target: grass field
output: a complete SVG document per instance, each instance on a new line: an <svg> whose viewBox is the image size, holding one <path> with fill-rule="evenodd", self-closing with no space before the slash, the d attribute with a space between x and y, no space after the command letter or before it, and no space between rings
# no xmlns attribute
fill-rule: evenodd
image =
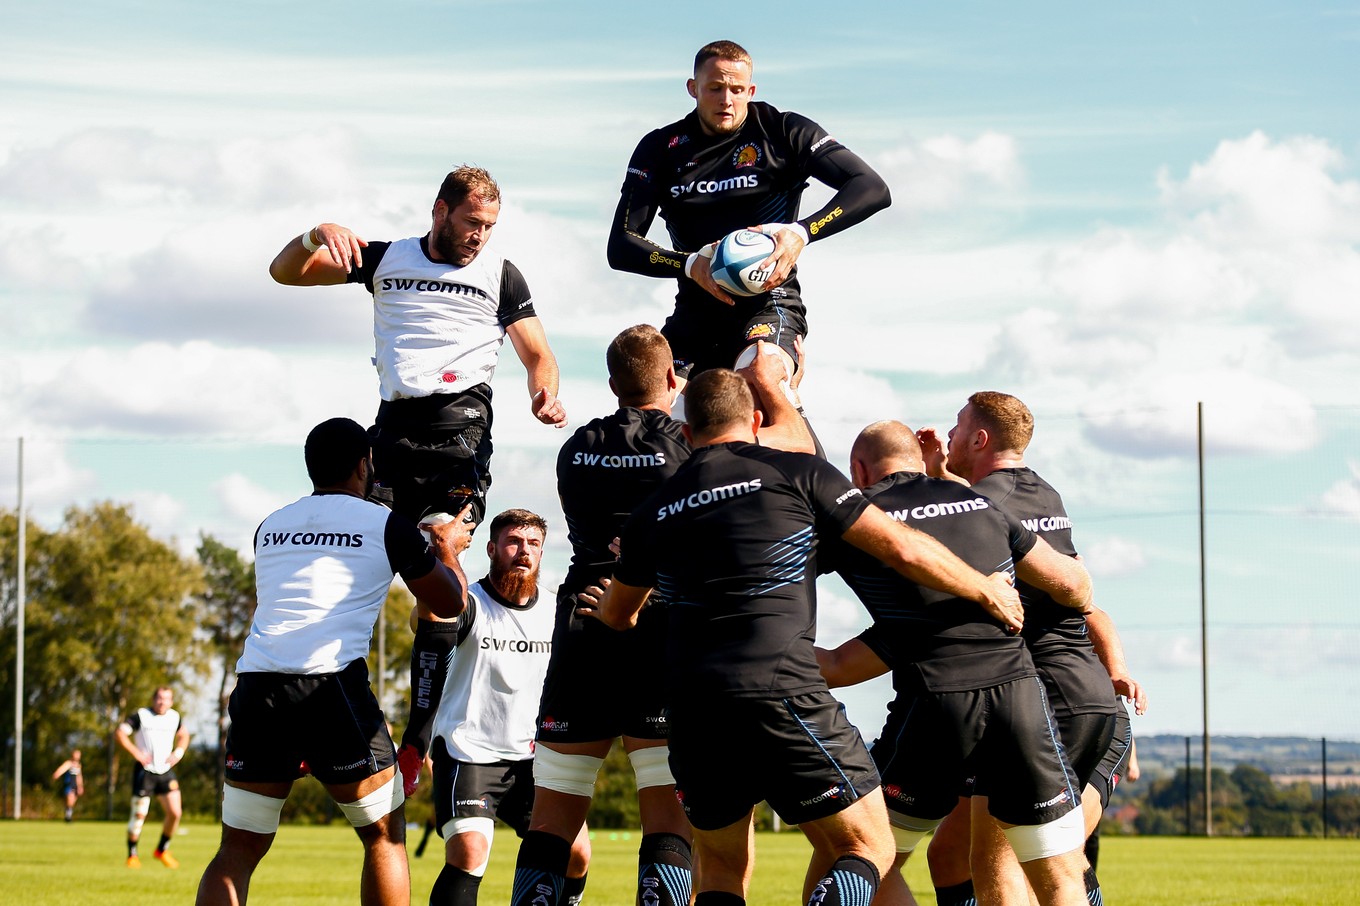
<svg viewBox="0 0 1360 906"><path fill-rule="evenodd" d="M1107 901L1114 906L1160 906L1167 903L1322 906L1360 903L1360 840L1124 838L1103 839L1100 872ZM188 824L172 846L183 867L172 872L149 858L158 828L149 822L144 838L144 868L134 872L125 867L122 823L27 821L0 821L0 877L5 901L26 906L103 906L110 903L143 906L180 906L193 900L200 874L217 847L218 827L204 824ZM284 827L251 885L251 902L273 906L349 904L356 902L360 851L357 839L347 827ZM809 848L799 833L760 834L750 906L797 905ZM599 832L594 841L594 859L585 901L596 906L627 906L633 902L637 834ZM480 898L491 906L507 903L516 847L514 835L501 829ZM413 903L425 903L442 861L434 842L424 858L412 859ZM909 864L908 879L922 904L934 903L921 858Z"/></svg>

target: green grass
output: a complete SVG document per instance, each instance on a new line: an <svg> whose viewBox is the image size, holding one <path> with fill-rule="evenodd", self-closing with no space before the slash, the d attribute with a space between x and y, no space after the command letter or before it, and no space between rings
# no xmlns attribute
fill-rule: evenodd
<svg viewBox="0 0 1360 906"><path fill-rule="evenodd" d="M1106 837L1102 842L1101 875L1107 901L1120 906L1160 906L1167 903L1322 906L1360 903L1360 841L1350 840ZM123 824L110 822L0 821L0 869L5 901L30 906L75 906L131 902L141 906L180 906L193 900L200 874L217 847L218 827L190 823L172 846L183 867L171 872L148 857L159 827L149 822L144 837L144 867L135 873L124 866ZM279 906L355 903L361 847L348 827L284 827L251 884L251 902ZM797 905L809 848L799 833L760 834L750 906ZM628 906L632 901L638 835L601 831L594 840L594 859L585 901L596 906ZM500 830L480 900L492 906L507 903L517 842L512 833ZM412 858L413 903L424 903L442 862L436 842L423 859ZM922 857L908 864L908 880L922 904L933 903Z"/></svg>

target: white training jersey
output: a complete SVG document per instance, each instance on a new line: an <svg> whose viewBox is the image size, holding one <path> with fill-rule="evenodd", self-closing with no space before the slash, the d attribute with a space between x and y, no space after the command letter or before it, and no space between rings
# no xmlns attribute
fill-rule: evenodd
<svg viewBox="0 0 1360 906"><path fill-rule="evenodd" d="M470 264L462 267L429 259L424 238L412 238L389 243L373 242L364 251L364 266L350 272L349 282L362 282L373 293L375 353L373 360L379 374L381 399L387 400L462 392L475 385L491 382L508 324L535 315L529 290L518 269L487 245Z"/></svg>
<svg viewBox="0 0 1360 906"><path fill-rule="evenodd" d="M550 654L555 612L554 602L540 594L526 607L511 606L493 592L486 578L468 588L468 607L460 619L460 641L454 653L433 727L434 736L443 738L450 755L456 760L474 763L526 760L532 757L538 707Z"/></svg>
<svg viewBox="0 0 1360 906"><path fill-rule="evenodd" d="M181 717L178 711L172 708L159 715L149 708L144 707L139 709L122 724L122 728L129 734L135 746L150 755L152 761L144 767L148 773L163 774L171 768L168 760L174 749L174 741L181 724Z"/></svg>
<svg viewBox="0 0 1360 906"><path fill-rule="evenodd" d="M341 492L307 496L273 513L260 525L255 538L255 569L258 605L236 669L238 673L330 674L369 654L372 633L395 572L409 579L424 576L434 565L416 526L378 505Z"/></svg>

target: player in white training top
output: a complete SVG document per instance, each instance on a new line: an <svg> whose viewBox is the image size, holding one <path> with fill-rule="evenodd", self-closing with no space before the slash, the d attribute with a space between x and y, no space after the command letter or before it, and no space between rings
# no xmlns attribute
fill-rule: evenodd
<svg viewBox="0 0 1360 906"><path fill-rule="evenodd" d="M140 708L119 724L115 734L119 743L137 762L133 773L131 812L128 825L126 865L130 868L140 868L138 844L142 828L149 811L150 799L154 795L161 804L165 817L161 836L153 856L168 868L178 868L178 862L167 850L181 819L182 807L179 784L172 768L184 757L189 741L189 733L183 726L179 712L173 709L173 690L162 685L155 690L151 708Z"/></svg>
<svg viewBox="0 0 1360 906"><path fill-rule="evenodd" d="M365 846L360 901L365 904L409 904L410 882L405 850L404 796L397 777L395 747L368 679L366 655L392 579L398 572L425 608L448 619L464 610L466 583L456 558L470 541L470 525L459 519L432 528L429 548L414 523L366 499L373 475L366 430L350 419L337 418L318 425L308 436L304 455L315 492L269 515L257 530L255 541L257 608L237 669L238 681L230 699L222 814L222 841L199 886L197 903L244 906L252 873L272 843L285 799L305 766L329 791Z"/></svg>

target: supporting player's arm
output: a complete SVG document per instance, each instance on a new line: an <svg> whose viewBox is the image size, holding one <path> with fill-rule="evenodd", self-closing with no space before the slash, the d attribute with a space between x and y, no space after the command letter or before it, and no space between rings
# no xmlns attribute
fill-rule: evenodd
<svg viewBox="0 0 1360 906"><path fill-rule="evenodd" d="M1059 553L1041 537L1037 537L1035 545L1024 556L1017 559L1015 563L1017 576L1025 582L1047 593L1056 603L1088 614L1092 604L1092 586L1089 574L1083 565L1075 558Z"/></svg>
<svg viewBox="0 0 1360 906"><path fill-rule="evenodd" d="M1086 615L1086 619L1089 636L1097 655L1106 669L1116 693L1132 703L1136 714L1141 715L1146 712L1147 698L1144 688L1129 676L1124 650L1113 622L1108 613L1093 605Z"/></svg>
<svg viewBox="0 0 1360 906"><path fill-rule="evenodd" d="M835 649L814 648L820 672L830 688L854 685L887 673L891 667L860 638L856 637L843 643Z"/></svg>
<svg viewBox="0 0 1360 906"><path fill-rule="evenodd" d="M1017 630L1023 627L1023 612L1019 597L1006 575L1000 573L984 576L965 563L942 544L929 535L896 522L876 506L869 506L842 536L848 542L874 556L909 579L922 585L978 603L991 615L1007 626Z"/></svg>
<svg viewBox="0 0 1360 906"><path fill-rule="evenodd" d="M540 320L536 317L527 317L510 323L506 328L512 344L527 373L532 413L540 422L560 428L565 427L567 420L565 409L557 396L559 385L559 373L557 361L549 345Z"/></svg>
<svg viewBox="0 0 1360 906"><path fill-rule="evenodd" d="M362 266L362 250L368 243L348 228L332 223L323 223L290 240L270 264L269 271L274 280L280 284L296 286L337 285L347 282L347 276L353 268Z"/></svg>
<svg viewBox="0 0 1360 906"><path fill-rule="evenodd" d="M789 379L784 353L766 354L766 343L760 339L753 362L739 371L751 387L756 403L762 414L762 421L757 431L757 439L762 446L793 452L815 454L816 447L806 421L787 396L780 383Z"/></svg>

